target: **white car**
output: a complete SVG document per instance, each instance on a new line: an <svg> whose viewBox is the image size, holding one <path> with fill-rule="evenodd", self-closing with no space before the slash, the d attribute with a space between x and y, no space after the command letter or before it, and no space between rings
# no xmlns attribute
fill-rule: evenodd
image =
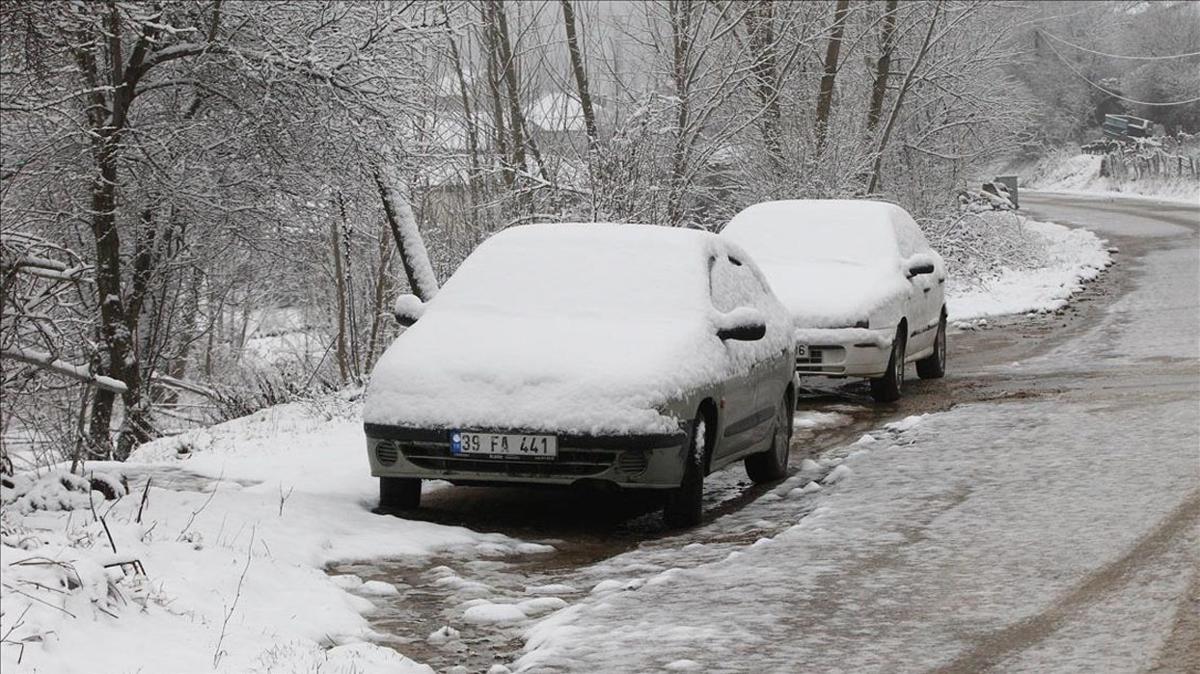
<svg viewBox="0 0 1200 674"><path fill-rule="evenodd" d="M363 415L371 472L380 479L380 504L386 508L417 508L424 478L468 485L527 484L655 490L665 495L664 516L670 526L689 526L701 520L704 475L740 460L756 483L786 478L795 396L791 318L749 258L737 245L704 231L641 225L597 224L541 224L509 228L481 243L427 305L411 295L397 300L397 320L409 327L379 359L369 385Z"/></svg>
<svg viewBox="0 0 1200 674"><path fill-rule="evenodd" d="M753 257L796 322L796 371L799 376L869 377L873 397L880 402L895 401L901 394L906 363L915 362L918 376L926 379L944 376L946 357L945 265L941 257L929 245L917 224L903 208L889 203L865 200L791 200L755 204L738 213L724 228L721 235L743 246Z"/></svg>

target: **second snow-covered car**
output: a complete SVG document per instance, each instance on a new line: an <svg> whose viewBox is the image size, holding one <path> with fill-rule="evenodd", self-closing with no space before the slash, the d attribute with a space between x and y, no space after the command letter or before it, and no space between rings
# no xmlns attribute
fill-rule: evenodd
<svg viewBox="0 0 1200 674"><path fill-rule="evenodd" d="M642 225L551 224L512 227L481 243L427 305L408 295L397 301L397 319L410 326L381 357L368 387L364 418L371 472L379 478L382 507L417 507L423 479L442 479L457 484L603 484L665 492L664 516L670 525L689 525L700 520L704 474L742 459L752 480L769 482L786 476L795 395L791 318L740 247L709 232Z"/></svg>
<svg viewBox="0 0 1200 674"><path fill-rule="evenodd" d="M889 203L865 200L791 200L756 204L741 211L722 230L721 236L741 245L756 259L772 287L796 320L796 369L799 376L869 377L873 397L880 402L894 401L900 397L906 364L914 361L920 378L939 378L944 376L947 350L944 286L946 274L943 258L930 247L918 225L903 208Z"/></svg>

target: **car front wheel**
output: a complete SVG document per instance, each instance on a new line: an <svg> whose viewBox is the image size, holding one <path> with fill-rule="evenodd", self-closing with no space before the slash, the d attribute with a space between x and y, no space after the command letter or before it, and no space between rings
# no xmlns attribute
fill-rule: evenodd
<svg viewBox="0 0 1200 674"><path fill-rule="evenodd" d="M684 473L680 486L668 493L663 510L664 521L669 528L680 528L693 526L701 522L702 510L706 431L704 419L697 416L692 425L692 430L685 458Z"/></svg>
<svg viewBox="0 0 1200 674"><path fill-rule="evenodd" d="M766 451L746 457L744 463L748 475L754 483L770 483L787 477L787 469L790 452L794 406L789 404L789 398L785 394L776 412L771 447Z"/></svg>
<svg viewBox="0 0 1200 674"><path fill-rule="evenodd" d="M900 399L904 378L906 347L906 334L903 326L900 326L894 338L886 374L881 377L870 379L871 391L873 399L878 402L892 402Z"/></svg>
<svg viewBox="0 0 1200 674"><path fill-rule="evenodd" d="M942 312L935 341L934 352L929 356L916 362L918 376L922 379L935 379L944 377L947 354L947 322L946 313Z"/></svg>
<svg viewBox="0 0 1200 674"><path fill-rule="evenodd" d="M383 509L415 509L419 507L421 494L421 480L417 478L407 478L379 477L379 506Z"/></svg>

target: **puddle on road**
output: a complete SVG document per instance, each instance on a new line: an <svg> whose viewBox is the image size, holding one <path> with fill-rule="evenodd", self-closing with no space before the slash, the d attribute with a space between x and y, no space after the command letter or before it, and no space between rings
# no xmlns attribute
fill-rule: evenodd
<svg viewBox="0 0 1200 674"><path fill-rule="evenodd" d="M380 642L440 671L486 672L492 665L512 663L524 648L523 630L537 619L554 610L588 595L602 583L634 589L651 576L676 568L687 568L720 561L734 552L795 525L813 508L812 499L775 498L752 522L720 517L685 533L657 530L638 541L630 533L618 547L559 540L553 552L494 559L447 555L424 560L394 560L333 566L326 571L332 576L352 574L366 581L379 580L397 587L398 595L370 598L376 602L376 611L368 616L373 628L381 633ZM467 610L490 604L520 605L528 617L495 623L471 621ZM545 614L538 607L538 603L547 604Z"/></svg>

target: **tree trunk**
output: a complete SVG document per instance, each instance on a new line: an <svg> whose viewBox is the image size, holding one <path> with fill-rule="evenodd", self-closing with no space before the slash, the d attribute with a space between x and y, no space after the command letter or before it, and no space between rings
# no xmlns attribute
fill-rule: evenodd
<svg viewBox="0 0 1200 674"><path fill-rule="evenodd" d="M467 146L471 168L467 183L470 213L469 220L473 230L478 229L479 185L480 170L479 155L478 126L473 112L466 79L456 37L448 32L447 38L458 84L460 97L466 122ZM450 21L449 13L443 0L442 7L443 14L448 26ZM366 354L369 362L372 356L373 351ZM374 341L374 331L370 340Z"/></svg>
<svg viewBox="0 0 1200 674"><path fill-rule="evenodd" d="M334 266L337 318L337 327L335 339L335 349L339 372L340 381L345 384L348 377L348 370L346 340L346 293L341 248L339 240L337 221L330 219L330 242L332 249Z"/></svg>
<svg viewBox="0 0 1200 674"><path fill-rule="evenodd" d="M938 5L934 4L928 28L921 47L902 83L876 148L871 177L867 192L872 195L878 186L881 176L883 157L907 93L917 72L929 50L940 9Z"/></svg>
<svg viewBox="0 0 1200 674"><path fill-rule="evenodd" d="M817 149L819 153L823 147L826 139L828 121L832 110L832 104L840 50L848 8L849 0L837 0L832 31L827 47L824 63L824 73L821 81L816 110L815 126L814 128L817 140Z"/></svg>
<svg viewBox="0 0 1200 674"><path fill-rule="evenodd" d="M481 9L484 16L484 30L487 78L492 107L493 139L495 152L502 164L502 178L506 186L511 189L514 182L514 174L510 166L502 96L500 69L495 29L494 7L490 2L484 4Z"/></svg>
<svg viewBox="0 0 1200 674"><path fill-rule="evenodd" d="M505 85L509 119L510 142L512 151L511 160L512 170L524 173L528 169L526 159L526 141L524 135L524 123L519 98L519 88L515 62L508 35L506 15L501 0L488 0L494 20L494 36L501 73ZM527 196L522 189L521 200L523 204L527 204Z"/></svg>
<svg viewBox="0 0 1200 674"><path fill-rule="evenodd" d="M375 280L372 320L366 356L365 370L370 371L376 354L383 317L389 313L385 308L385 302L388 295L389 279L388 271L391 263L391 248L388 244L388 228L381 226L378 243L378 265Z"/></svg>
<svg viewBox="0 0 1200 674"><path fill-rule="evenodd" d="M867 127L869 131L874 131L878 125L881 117L883 103L886 95L888 79L891 66L891 59L895 44L896 14L899 0L887 0L881 31L881 52L876 64L876 70L868 112Z"/></svg>
<svg viewBox="0 0 1200 674"><path fill-rule="evenodd" d="M670 189L667 207L667 220L669 225L676 226L682 224L685 215L684 198L689 149L688 130L690 123L690 82L688 68L691 49L690 31L691 27L691 0L670 0L668 6L672 27L672 75L677 101L675 142L672 152L671 164Z"/></svg>
<svg viewBox="0 0 1200 674"><path fill-rule="evenodd" d="M751 52L756 55L753 65L754 91L764 112L759 119L759 125L767 153L777 176L782 175L785 166L780 131L782 115L779 97L780 87L774 29L774 0L757 0L755 6L747 12Z"/></svg>
<svg viewBox="0 0 1200 674"><path fill-rule="evenodd" d="M347 216L344 196L338 191L337 198L341 218L339 243L341 247L341 254L344 280L342 284L346 314L346 333L350 369L350 374L357 378L361 376L361 365L359 343L359 331L354 298L355 298L352 265L353 255L351 246L352 242L352 228Z"/></svg>
<svg viewBox="0 0 1200 674"><path fill-rule="evenodd" d="M376 167L372 172L385 210L385 216L397 247L412 292L425 302L431 300L438 291L438 285L410 203L393 185L380 167Z"/></svg>
<svg viewBox="0 0 1200 674"><path fill-rule="evenodd" d="M592 101L589 91L588 81L577 38L574 13L571 0L561 0L569 55L579 97L587 135L590 151L594 151L597 143L597 129Z"/></svg>
<svg viewBox="0 0 1200 674"><path fill-rule="evenodd" d="M159 30L145 25L126 64L122 44L122 25L117 7L114 3L109 9L106 25L90 34L81 32L75 36L74 57L89 92L84 112L90 129L96 173L91 186L91 229L96 249L95 279L100 322L98 333L99 349L96 372L124 381L127 387L124 399L128 421L138 425L131 440L138 438L146 411L142 408L140 367L136 351L132 347L137 318L128 311L122 291L121 245L116 215L116 199L119 182L118 170L122 137L137 90L137 85L147 67L144 61ZM97 455L111 454L113 450L110 433L115 393L99 388L93 398L89 433L92 452ZM108 59L98 63L94 52L106 43ZM118 451L128 452L128 442L123 442ZM102 77L100 67L108 68Z"/></svg>

